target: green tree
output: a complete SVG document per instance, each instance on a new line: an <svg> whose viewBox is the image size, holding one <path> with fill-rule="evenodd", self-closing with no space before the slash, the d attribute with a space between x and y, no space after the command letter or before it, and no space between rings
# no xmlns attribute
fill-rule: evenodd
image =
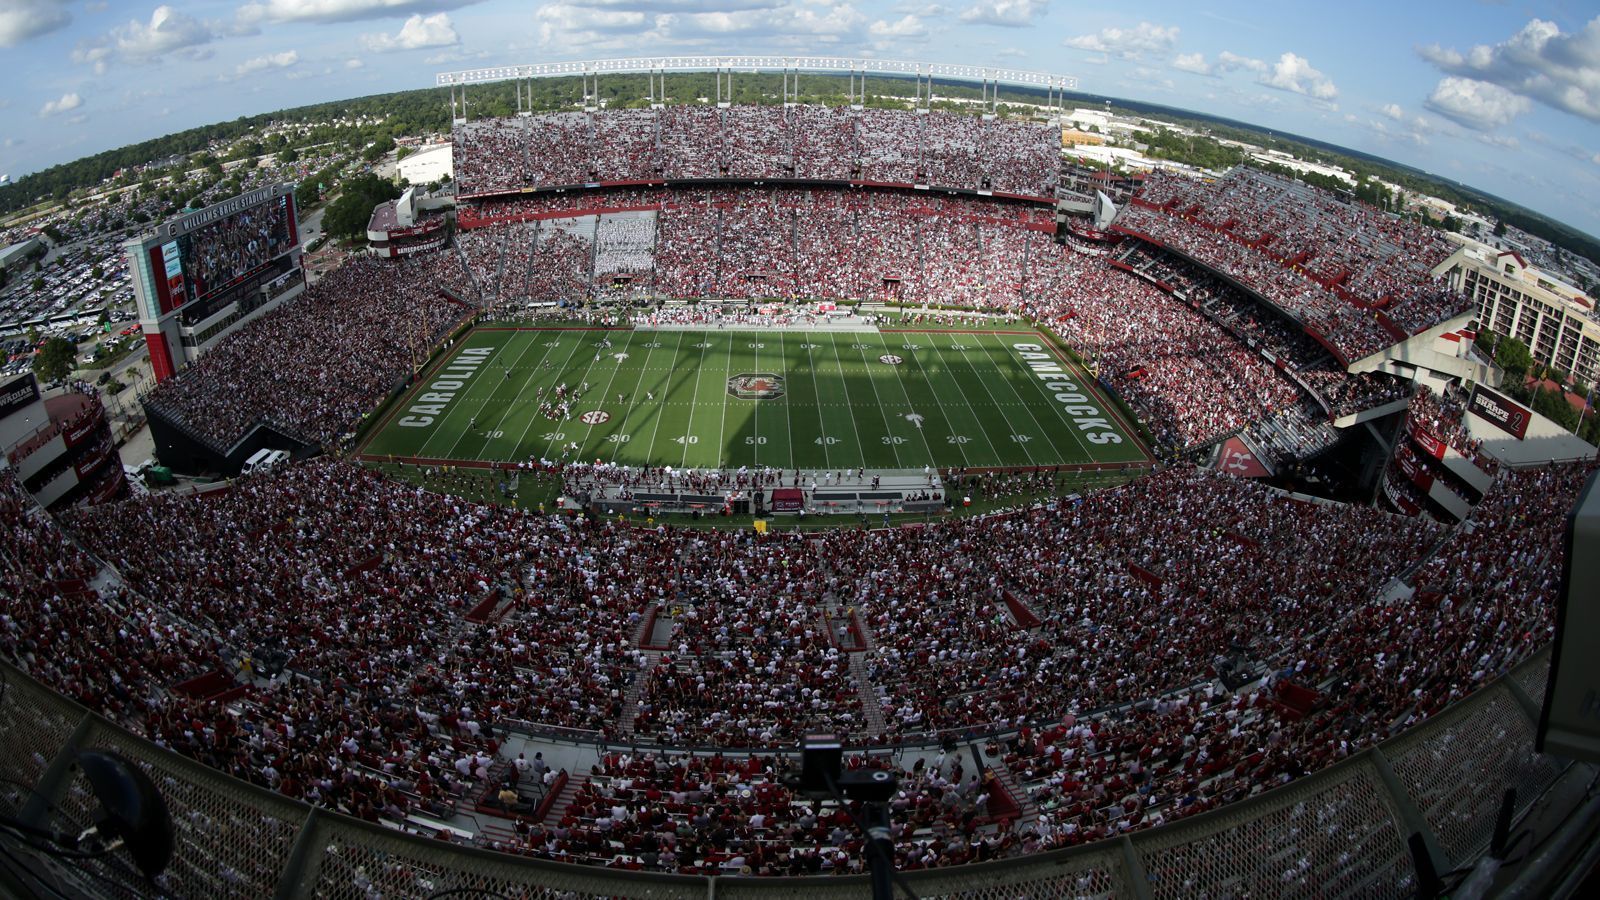
<svg viewBox="0 0 1600 900"><path fill-rule="evenodd" d="M35 277L30 285L31 289L35 292L43 291L46 286L44 279L41 277Z"/></svg>
<svg viewBox="0 0 1600 900"><path fill-rule="evenodd" d="M368 162L376 161L395 148L394 140L391 136L385 135L368 146L362 153L363 159Z"/></svg>
<svg viewBox="0 0 1600 900"><path fill-rule="evenodd" d="M1563 391L1551 389L1541 389L1533 399L1533 407L1535 411L1558 423L1564 428L1570 431L1577 427L1579 414L1567 401Z"/></svg>
<svg viewBox="0 0 1600 900"><path fill-rule="evenodd" d="M64 338L54 337L49 339L35 356L32 363L33 372L44 382L53 382L64 378L72 372L77 348Z"/></svg>
<svg viewBox="0 0 1600 900"><path fill-rule="evenodd" d="M290 147L282 150L277 154L277 160L282 164L291 164L299 160L300 156L299 151L294 148Z"/></svg>
<svg viewBox="0 0 1600 900"><path fill-rule="evenodd" d="M1515 375L1519 381L1529 371L1533 364L1533 359L1527 344L1517 339L1509 337L1503 337L1498 340L1496 347L1496 360L1508 375Z"/></svg>
<svg viewBox="0 0 1600 900"><path fill-rule="evenodd" d="M1506 234L1507 228L1506 222L1502 219L1497 219L1492 230L1493 235L1497 237L1503 236Z"/></svg>
<svg viewBox="0 0 1600 900"><path fill-rule="evenodd" d="M397 198L401 192L394 183L371 174L364 174L347 180L340 186L340 195L329 207L323 221L325 232L331 237L352 240L362 237L373 209L379 203Z"/></svg>
<svg viewBox="0 0 1600 900"><path fill-rule="evenodd" d="M97 281L103 279L104 275L104 271L101 265L97 264L92 267L90 275L92 279Z"/></svg>

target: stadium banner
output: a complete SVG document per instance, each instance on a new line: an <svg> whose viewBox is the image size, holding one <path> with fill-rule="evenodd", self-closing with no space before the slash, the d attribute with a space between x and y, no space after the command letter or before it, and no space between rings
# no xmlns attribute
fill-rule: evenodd
<svg viewBox="0 0 1600 900"><path fill-rule="evenodd" d="M1258 456L1239 437L1232 437L1225 442L1215 468L1223 472L1241 477L1252 478L1270 477L1273 473Z"/></svg>
<svg viewBox="0 0 1600 900"><path fill-rule="evenodd" d="M781 488L772 490L771 509L775 512L797 512L803 508L803 491L799 489L786 489Z"/></svg>
<svg viewBox="0 0 1600 900"><path fill-rule="evenodd" d="M1426 453L1436 459L1443 460L1446 450L1446 445L1439 439L1428 433L1422 425L1414 421L1410 425L1410 433L1414 442Z"/></svg>
<svg viewBox="0 0 1600 900"><path fill-rule="evenodd" d="M24 373L0 386L0 421L38 400L40 396L37 380L32 373Z"/></svg>
<svg viewBox="0 0 1600 900"><path fill-rule="evenodd" d="M1513 402L1504 396L1481 385L1477 385L1470 396L1468 404L1469 411L1491 422L1504 431L1520 440L1524 438L1532 415L1531 411Z"/></svg>

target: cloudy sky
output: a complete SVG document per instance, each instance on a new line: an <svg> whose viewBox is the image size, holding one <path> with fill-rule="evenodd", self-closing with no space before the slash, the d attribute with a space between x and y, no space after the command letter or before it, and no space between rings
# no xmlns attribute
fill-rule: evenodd
<svg viewBox="0 0 1600 900"><path fill-rule="evenodd" d="M188 127L292 105L430 85L436 71L502 64L672 53L838 54L1011 66L1076 75L1086 91L1206 111L1366 150L1483 188L1600 235L1600 19L1593 0L1383 0L1349 0L1342 4L1152 0L1136 6L1063 0L604 0L553 2L494 0L169 0L0 0L0 55L10 82L0 94L0 172L17 177L51 164Z"/></svg>

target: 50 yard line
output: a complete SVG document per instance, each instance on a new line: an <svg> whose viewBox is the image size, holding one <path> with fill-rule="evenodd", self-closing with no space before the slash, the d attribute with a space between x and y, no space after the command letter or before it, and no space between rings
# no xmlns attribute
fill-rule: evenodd
<svg viewBox="0 0 1600 900"><path fill-rule="evenodd" d="M789 409L789 393L787 389L781 398L784 408L786 424L786 439L790 468L794 469L794 435L791 416ZM787 356L784 331L779 331L780 350L779 357L787 367Z"/></svg>

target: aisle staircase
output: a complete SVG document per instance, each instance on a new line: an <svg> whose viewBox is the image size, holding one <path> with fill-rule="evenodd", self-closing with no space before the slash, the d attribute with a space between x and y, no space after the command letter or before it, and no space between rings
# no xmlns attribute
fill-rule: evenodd
<svg viewBox="0 0 1600 900"><path fill-rule="evenodd" d="M643 650L639 669L633 681L629 684L624 697L624 705L618 724L619 734L626 736L632 736L634 732L634 724L638 714L640 701L653 672L663 653L658 650Z"/></svg>
<svg viewBox="0 0 1600 900"><path fill-rule="evenodd" d="M542 820L543 825L550 826L560 822L565 815L571 803L582 787L589 780L589 774L585 772L569 772L569 777Z"/></svg>

